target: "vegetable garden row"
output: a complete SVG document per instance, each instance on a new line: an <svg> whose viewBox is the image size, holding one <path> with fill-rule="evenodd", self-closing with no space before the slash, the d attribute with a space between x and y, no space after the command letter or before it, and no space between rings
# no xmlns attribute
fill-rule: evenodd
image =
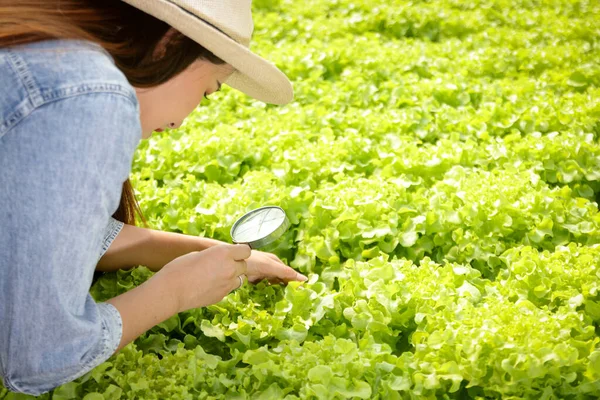
<svg viewBox="0 0 600 400"><path fill-rule="evenodd" d="M268 106L227 88L201 105L179 130L160 133L141 144L134 161L133 181L142 207L153 228L227 240L232 223L246 211L265 205L281 206L293 224L275 254L311 279L305 284L245 286L214 306L184 312L160 324L84 377L39 398L100 400L125 399L588 399L600 398L600 216L597 203L600 184L600 3L593 0L443 0L435 1L331 0L255 0L255 48L276 62L293 80L297 99L287 107ZM153 273L141 267L104 276L91 289L97 301L105 300L140 284ZM0 389L0 400L29 398Z"/></svg>

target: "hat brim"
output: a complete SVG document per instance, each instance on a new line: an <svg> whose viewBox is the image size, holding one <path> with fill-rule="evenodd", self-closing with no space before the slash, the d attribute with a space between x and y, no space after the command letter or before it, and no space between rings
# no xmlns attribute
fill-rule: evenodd
<svg viewBox="0 0 600 400"><path fill-rule="evenodd" d="M260 101L273 104L287 104L293 99L293 89L290 81L278 68L268 61L253 53L246 47L240 44L194 15L167 0L122 0L129 4L167 23L182 33L200 44L235 69L234 73L224 82L230 86Z"/></svg>

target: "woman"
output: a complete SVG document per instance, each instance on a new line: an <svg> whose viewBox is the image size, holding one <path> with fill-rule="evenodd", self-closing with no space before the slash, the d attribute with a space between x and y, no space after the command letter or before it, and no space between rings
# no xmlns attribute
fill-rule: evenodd
<svg viewBox="0 0 600 400"><path fill-rule="evenodd" d="M252 24L249 0L84 0L0 0L0 241L0 371L7 389L37 395L85 374L148 329L176 313L218 302L247 279L253 282L266 278L275 283L307 279L270 254L252 251L246 245L229 245L212 240L134 227L134 213L139 210L128 180L133 154L140 139L149 137L152 132L178 126L200 101L216 91L225 83L267 103L282 104L292 100L291 84L278 69L248 50ZM88 293L95 270L109 271L141 264L158 272L144 284L105 303L96 304Z"/></svg>

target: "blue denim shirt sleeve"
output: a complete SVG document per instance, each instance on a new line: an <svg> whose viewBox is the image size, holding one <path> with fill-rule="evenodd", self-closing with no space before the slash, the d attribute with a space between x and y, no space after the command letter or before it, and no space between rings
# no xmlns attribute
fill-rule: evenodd
<svg viewBox="0 0 600 400"><path fill-rule="evenodd" d="M105 229L104 234L102 250L100 256L101 258L106 252L111 244L123 228L124 224L123 222L118 221L111 217L108 224Z"/></svg>
<svg viewBox="0 0 600 400"><path fill-rule="evenodd" d="M96 47L77 42L46 42L10 50L0 49L0 213L0 365L4 386L13 391L38 395L79 377L106 360L114 353L121 339L122 323L118 309L107 303L96 303L88 292L98 260L122 228L122 224L111 218L119 203L123 183L129 176L134 151L141 137L139 109L134 90L107 55Z"/></svg>

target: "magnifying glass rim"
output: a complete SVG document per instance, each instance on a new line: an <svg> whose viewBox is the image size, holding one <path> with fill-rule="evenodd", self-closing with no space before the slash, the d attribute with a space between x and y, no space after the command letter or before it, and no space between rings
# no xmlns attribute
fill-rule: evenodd
<svg viewBox="0 0 600 400"><path fill-rule="evenodd" d="M237 244L242 243L248 244L251 248L256 249L266 246L277 240L286 232L290 225L290 223L285 212L281 207L275 206L264 206L259 208L249 211L236 220L230 231L230 235L233 242ZM248 242L239 242L235 241L234 233L241 223L249 216L265 209L278 209L283 213L284 219L279 227L278 227L272 232L261 238Z"/></svg>

